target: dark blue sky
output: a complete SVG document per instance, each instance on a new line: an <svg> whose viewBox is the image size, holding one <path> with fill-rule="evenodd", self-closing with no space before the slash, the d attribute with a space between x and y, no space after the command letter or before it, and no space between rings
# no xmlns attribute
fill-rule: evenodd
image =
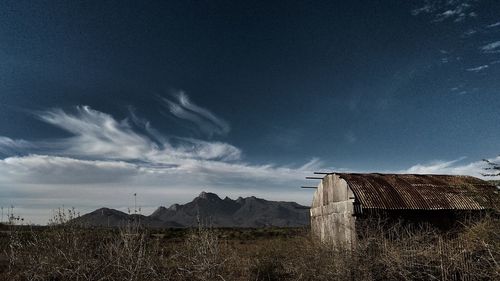
<svg viewBox="0 0 500 281"><path fill-rule="evenodd" d="M130 131L146 135L132 116L146 122L171 143L186 139L231 145L241 153L235 161L252 166L271 164L281 167L297 167L316 157L323 167L378 171L407 169L416 164L467 158L469 162L497 155L500 151L500 7L500 1L447 1L6 1L0 4L0 132L3 139L2 159L18 158L33 154L74 159L144 161L133 157L101 157L97 154L75 153L74 131L64 128L60 121L47 121L47 114L57 111L80 118L86 118L75 106L88 105L94 114L106 114L118 122L130 122ZM205 124L173 113L173 105L181 104L180 91L192 103L214 116L215 123ZM166 146L157 139L152 141L168 154Z"/></svg>

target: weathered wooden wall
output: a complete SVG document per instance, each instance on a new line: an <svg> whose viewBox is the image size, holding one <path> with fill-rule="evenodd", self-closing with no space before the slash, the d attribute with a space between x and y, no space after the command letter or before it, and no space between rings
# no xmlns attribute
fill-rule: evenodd
<svg viewBox="0 0 500 281"><path fill-rule="evenodd" d="M311 209L311 228L313 235L323 242L330 243L336 246L343 244L352 244L356 238L355 231L355 218L353 215L353 209L354 195L348 186L347 182L335 174L331 174L324 177L318 186L314 194Z"/></svg>

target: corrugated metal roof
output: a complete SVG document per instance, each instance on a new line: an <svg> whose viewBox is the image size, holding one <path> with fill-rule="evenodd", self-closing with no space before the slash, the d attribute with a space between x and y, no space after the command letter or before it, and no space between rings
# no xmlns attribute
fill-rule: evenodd
<svg viewBox="0 0 500 281"><path fill-rule="evenodd" d="M384 209L435 210L441 209L446 210L479 210L493 208L492 196L497 196L497 189L487 182L471 176L433 175L405 174L371 174L337 173L340 178L345 179L363 208Z"/></svg>

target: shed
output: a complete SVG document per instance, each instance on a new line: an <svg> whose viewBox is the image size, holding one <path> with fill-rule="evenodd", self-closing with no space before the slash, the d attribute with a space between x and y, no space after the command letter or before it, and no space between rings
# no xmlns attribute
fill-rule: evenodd
<svg viewBox="0 0 500 281"><path fill-rule="evenodd" d="M356 228L362 220L374 214L390 217L401 217L415 221L425 221L440 225L450 224L464 213L479 213L486 210L496 208L492 197L498 195L497 188L486 181L470 176L443 175L404 174L356 173L325 173L315 191L310 211L312 233L322 241L337 244L352 244L358 236Z"/></svg>

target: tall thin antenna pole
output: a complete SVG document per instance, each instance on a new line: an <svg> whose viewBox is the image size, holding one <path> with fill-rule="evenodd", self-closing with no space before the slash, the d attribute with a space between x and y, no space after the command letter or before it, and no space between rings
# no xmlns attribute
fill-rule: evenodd
<svg viewBox="0 0 500 281"><path fill-rule="evenodd" d="M134 193L134 214L137 214L137 200L136 202L137 193Z"/></svg>

